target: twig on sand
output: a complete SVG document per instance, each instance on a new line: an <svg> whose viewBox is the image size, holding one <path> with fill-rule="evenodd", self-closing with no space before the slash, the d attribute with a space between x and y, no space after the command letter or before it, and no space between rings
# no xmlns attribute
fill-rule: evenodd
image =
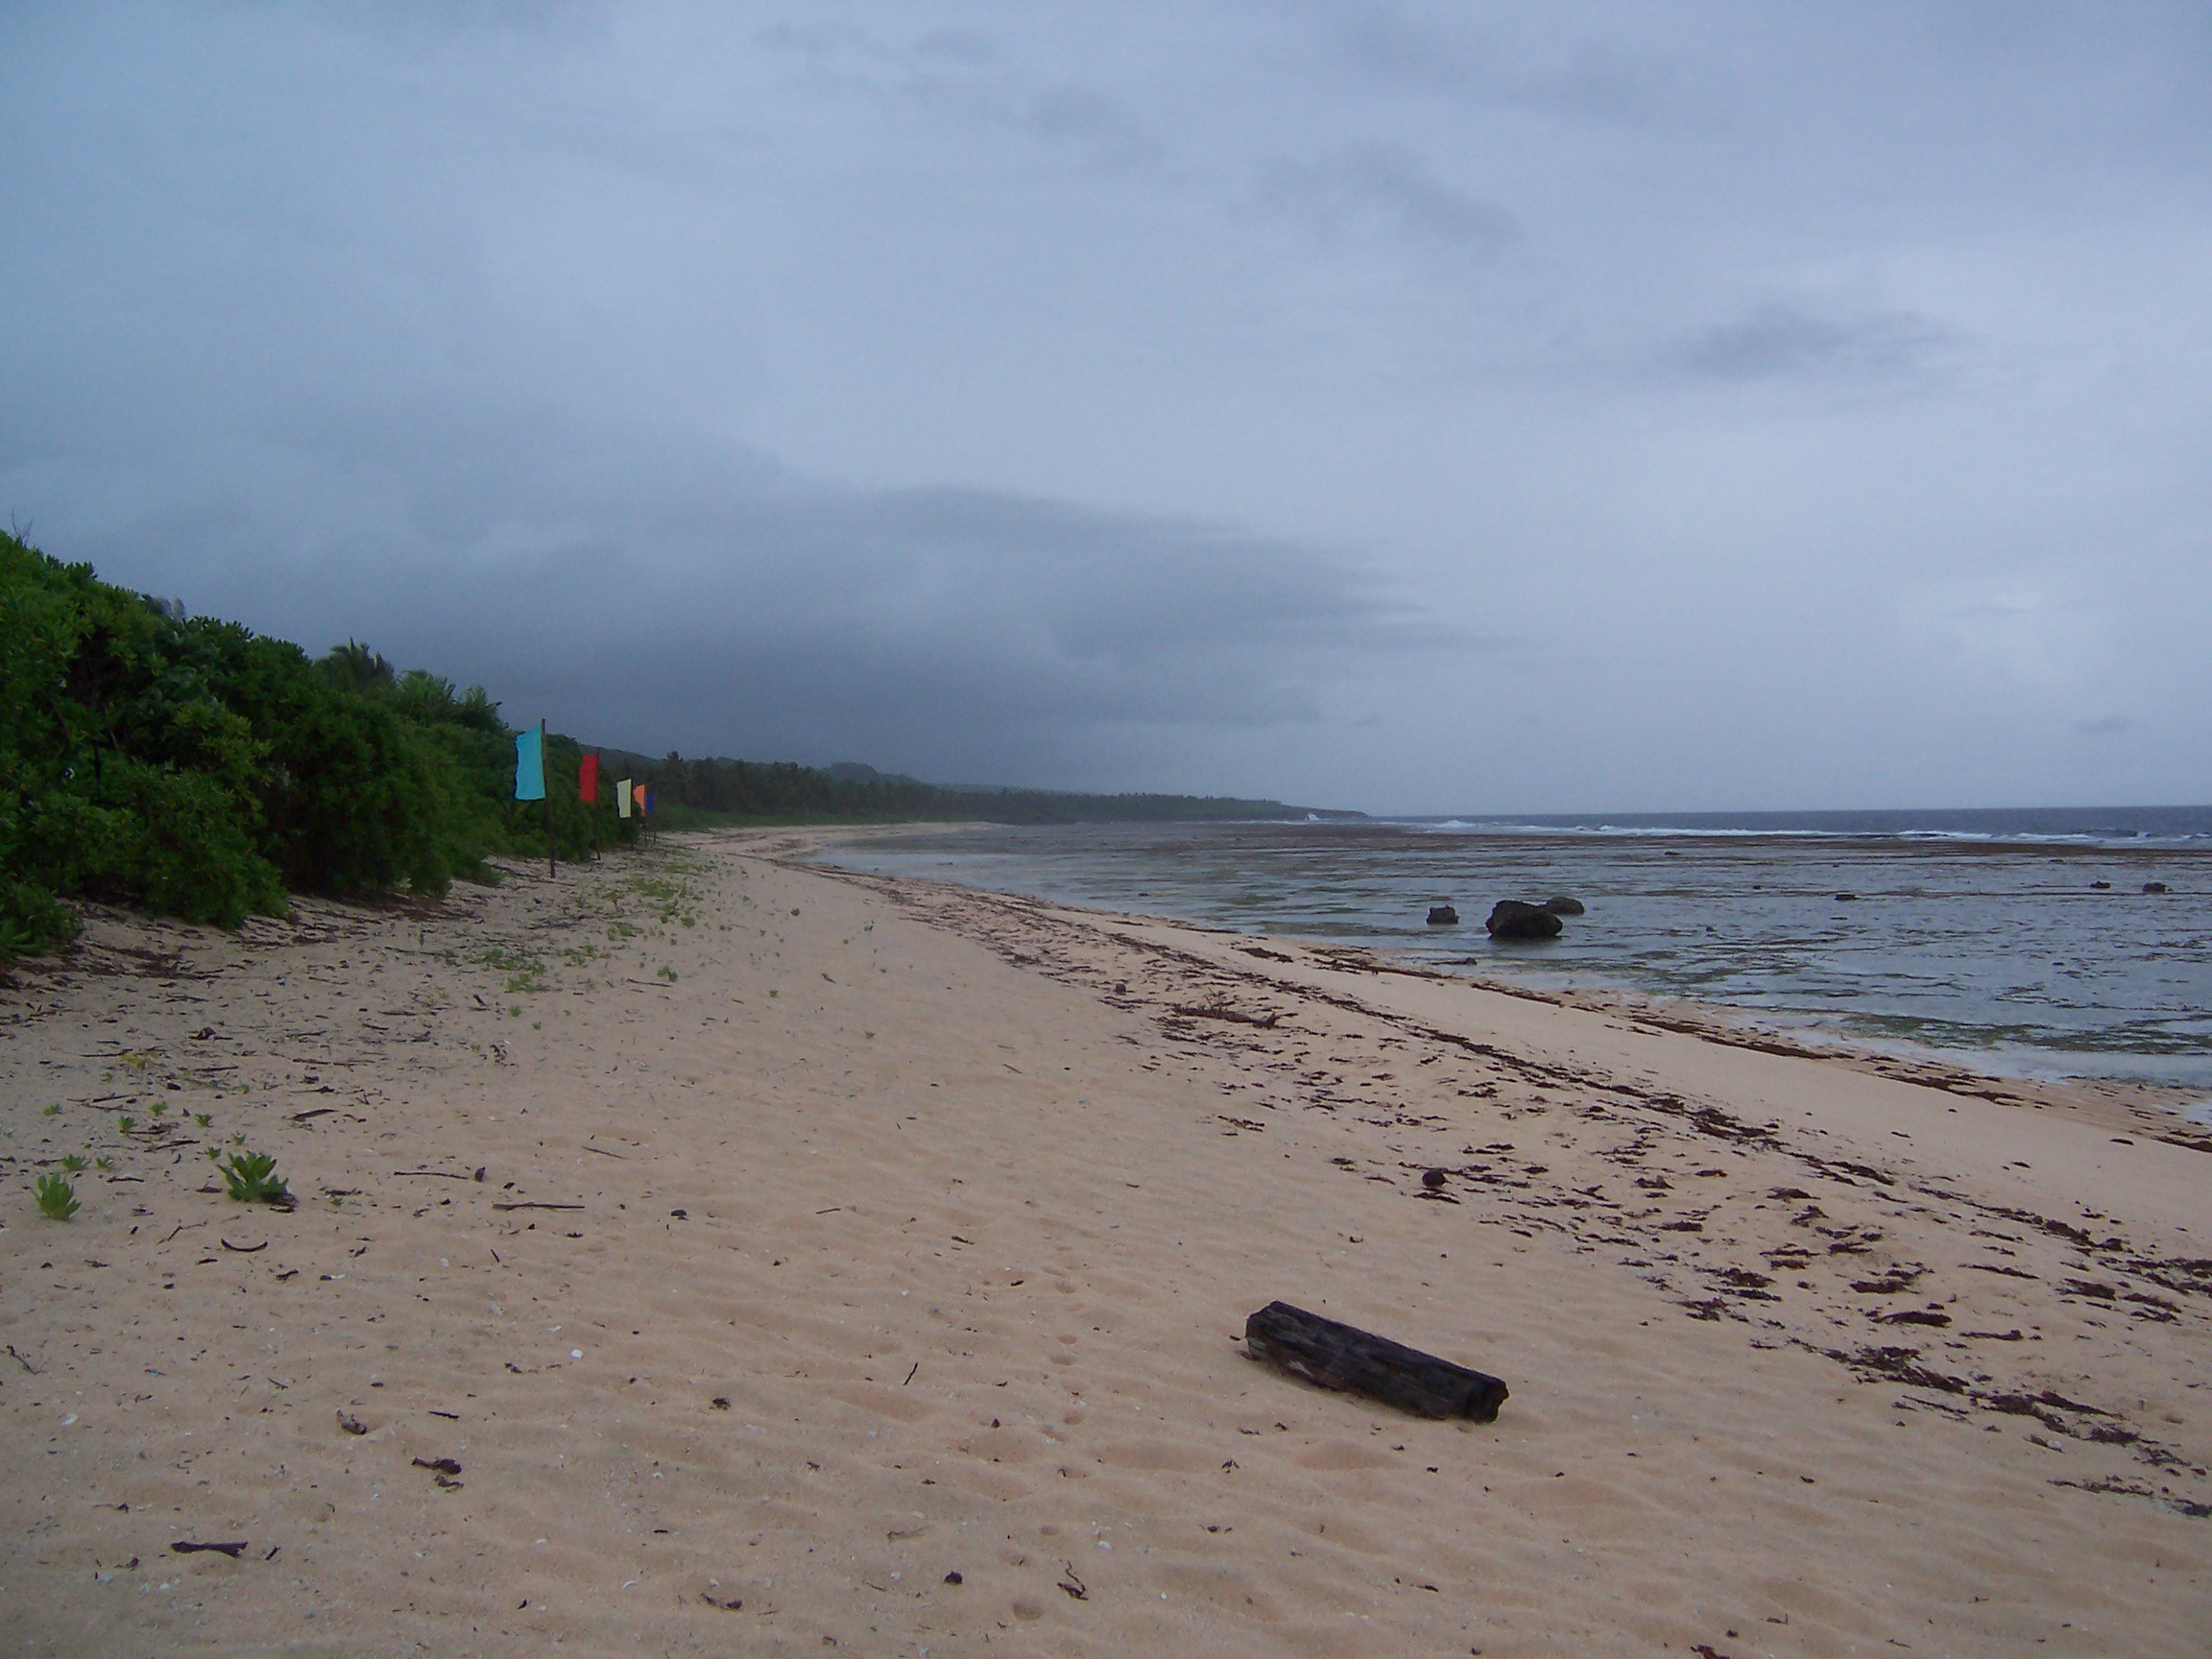
<svg viewBox="0 0 2212 1659"><path fill-rule="evenodd" d="M1261 1029L1274 1029L1280 1014L1273 1010L1262 1016L1250 1014L1222 1003L1210 1005L1178 1005L1171 1007L1170 1012L1178 1016L1205 1019L1246 1025Z"/></svg>

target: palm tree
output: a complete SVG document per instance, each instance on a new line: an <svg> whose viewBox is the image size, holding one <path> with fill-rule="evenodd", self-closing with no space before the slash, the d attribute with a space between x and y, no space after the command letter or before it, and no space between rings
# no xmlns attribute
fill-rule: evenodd
<svg viewBox="0 0 2212 1659"><path fill-rule="evenodd" d="M387 660L364 644L349 638L345 645L332 647L316 664L326 681L341 688L367 694L394 689L396 682L395 670Z"/></svg>

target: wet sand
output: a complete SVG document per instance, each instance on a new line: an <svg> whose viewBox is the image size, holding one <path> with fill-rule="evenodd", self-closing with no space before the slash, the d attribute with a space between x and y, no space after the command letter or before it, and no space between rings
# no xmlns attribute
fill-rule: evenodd
<svg viewBox="0 0 2212 1659"><path fill-rule="evenodd" d="M0 1212L1 1624L31 1653L657 1652L1510 1654L2200 1653L2212 1614L2212 1218L2203 1138L2129 1101L1732 1042L1643 1010L1512 997L1367 955L798 866L800 836L701 839L421 907L317 904L228 935L102 912L67 958L14 969L0 998L0 1122L12 1197ZM1244 1316L1278 1297L1505 1377L1513 1392L1495 1425L1424 1421L1305 1385L1243 1357ZM205 1150L274 1152L300 1203L287 1212L224 1197ZM82 1214L46 1221L28 1189L65 1153L113 1161L76 1177Z"/></svg>

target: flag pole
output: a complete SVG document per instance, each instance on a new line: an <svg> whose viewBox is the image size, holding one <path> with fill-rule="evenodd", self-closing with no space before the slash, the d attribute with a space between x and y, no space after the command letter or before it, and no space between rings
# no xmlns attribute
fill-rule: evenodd
<svg viewBox="0 0 2212 1659"><path fill-rule="evenodd" d="M549 877L557 878L557 861L555 855L549 781L551 773L546 746L546 722L541 718L540 733L540 753L541 770L546 781L542 798L543 802L549 870Z"/></svg>
<svg viewBox="0 0 2212 1659"><path fill-rule="evenodd" d="M592 861L599 861L598 820L596 814L596 805L598 790L598 775L595 767L593 779L594 787L593 800L588 814L591 831L591 842ZM595 760L601 752L594 750L593 754Z"/></svg>

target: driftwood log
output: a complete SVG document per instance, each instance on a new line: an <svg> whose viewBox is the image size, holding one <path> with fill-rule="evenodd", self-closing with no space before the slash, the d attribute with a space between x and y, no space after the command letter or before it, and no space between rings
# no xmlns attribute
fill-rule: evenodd
<svg viewBox="0 0 2212 1659"><path fill-rule="evenodd" d="M1244 1337L1251 1356L1322 1387L1355 1393L1418 1415L1433 1418L1463 1417L1485 1423L1494 1421L1509 1391L1503 1381L1278 1301L1249 1315Z"/></svg>

